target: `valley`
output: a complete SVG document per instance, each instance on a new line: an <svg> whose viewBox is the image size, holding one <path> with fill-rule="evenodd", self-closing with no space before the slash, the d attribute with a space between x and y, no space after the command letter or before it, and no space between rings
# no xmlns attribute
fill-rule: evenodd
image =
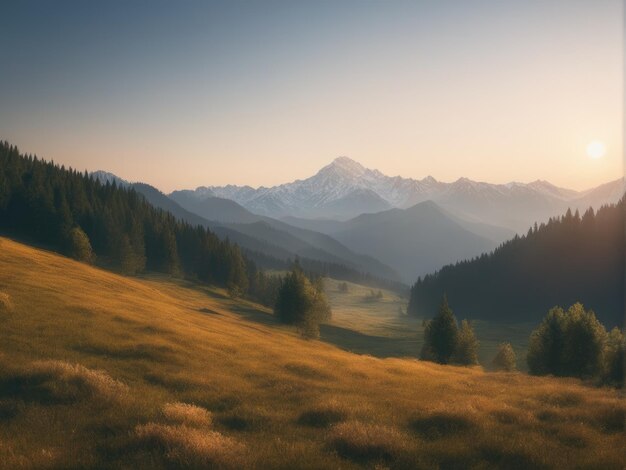
<svg viewBox="0 0 626 470"><path fill-rule="evenodd" d="M372 298L372 288L348 282L348 292L341 292L338 286L344 282L325 278L324 286L333 312L332 320L321 327L321 339L344 349L360 354L367 354L382 358L393 357L417 357L423 343L424 321L428 318L407 315L407 299L391 291L382 289L383 299ZM518 357L518 366L522 371L526 371L525 357L528 346L528 339L535 325L531 323L501 323L476 320L472 322L480 343L479 354L480 363L488 370L500 343L506 341L511 343ZM459 320L465 318L462 312L456 311ZM435 315L433 310L428 317Z"/></svg>

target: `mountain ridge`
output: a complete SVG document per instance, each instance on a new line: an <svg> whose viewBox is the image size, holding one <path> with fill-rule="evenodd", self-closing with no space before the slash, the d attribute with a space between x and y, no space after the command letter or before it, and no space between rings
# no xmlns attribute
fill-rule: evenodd
<svg viewBox="0 0 626 470"><path fill-rule="evenodd" d="M623 194L624 178L614 180L599 186L582 191L559 187L547 181L538 179L529 183L512 182L501 184L493 184L462 177L451 183L438 181L430 175L420 180L398 176L388 176L375 169L370 169L347 157L339 157L310 177L270 187L258 187L229 185L225 186L202 186L191 191L199 197L208 194L233 200L254 213L273 217L328 218L340 220L347 220L363 213L385 210L395 207L405 209L425 200L433 200L443 207L458 215L465 215L485 223L502 226L522 234L533 222L540 222L559 214L568 208L585 210L587 205L596 208L608 203L616 202L616 195ZM342 204L345 198L349 198L349 204Z"/></svg>
<svg viewBox="0 0 626 470"><path fill-rule="evenodd" d="M471 258L492 250L497 246L496 241L474 232L462 224L434 202L429 200L417 204L407 209L394 208L386 211L362 214L346 222L332 233L333 238L352 247L359 252L368 254L397 270L403 281L408 282L428 273L448 263Z"/></svg>
<svg viewBox="0 0 626 470"><path fill-rule="evenodd" d="M188 192L179 190L174 197L165 195L156 188L144 183L131 183L111 173L99 172L91 174L96 178L134 189L144 197L152 205L169 212L179 219L195 225L200 225L209 229L223 239L228 239L236 243L246 250L261 253L283 261L296 257L307 258L322 262L342 265L350 269L394 282L398 281L398 274L390 267L368 255L357 253L326 234L293 226L281 221L251 213L233 201L208 195L201 199L190 197Z"/></svg>

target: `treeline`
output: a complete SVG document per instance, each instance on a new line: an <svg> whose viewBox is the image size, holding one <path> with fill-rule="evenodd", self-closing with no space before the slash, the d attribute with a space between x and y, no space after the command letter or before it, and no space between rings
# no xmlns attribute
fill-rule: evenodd
<svg viewBox="0 0 626 470"><path fill-rule="evenodd" d="M518 236L500 246L492 253L444 267L436 273L421 278L412 286L408 310L409 314L420 316L435 309L443 294L447 294L450 301L472 318L491 320L520 321L539 320L541 313L556 305L570 305L580 301L599 312L601 320L609 326L623 325L624 319L624 252L625 248L624 229L624 198L618 204L601 207L596 214L591 208L581 216L568 210L564 216L552 219L547 223L532 227L525 236Z"/></svg>
<svg viewBox="0 0 626 470"><path fill-rule="evenodd" d="M0 145L0 231L89 262L95 260L101 265L132 275L147 270L188 277L206 283L226 287L234 295L248 295L272 306L278 287L278 281L258 270L255 263L245 258L238 247L226 240L222 240L205 228L179 221L169 213L156 209L132 188L119 187L114 184L103 184L90 176L28 155L21 155L16 147L2 141Z"/></svg>

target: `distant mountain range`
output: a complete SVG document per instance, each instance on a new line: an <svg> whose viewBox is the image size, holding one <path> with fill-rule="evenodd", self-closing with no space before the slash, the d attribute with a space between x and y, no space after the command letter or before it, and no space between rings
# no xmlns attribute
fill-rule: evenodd
<svg viewBox="0 0 626 470"><path fill-rule="evenodd" d="M290 217L346 220L364 213L373 213L395 208L405 209L427 200L431 200L458 217L471 221L480 222L503 227L519 232L524 232L535 222L541 222L562 213L568 208L584 210L590 206L597 208L604 204L616 202L624 192L624 180L620 179L587 191L577 191L561 188L541 180L526 184L522 183L492 184L461 178L452 183L440 182L429 176L421 180L386 176L377 170L367 169L357 162L346 157L339 157L311 177L272 187L253 188L249 186L216 186L200 187L190 193L201 199L210 196L233 200L253 213L278 218Z"/></svg>
<svg viewBox="0 0 626 470"><path fill-rule="evenodd" d="M497 242L473 231L464 222L457 219L432 201L425 201L407 209L393 209L371 214L364 214L345 222L332 233L333 237L359 252L368 253L397 270L405 282L410 282L420 276L434 271L443 265L476 256L494 249ZM501 234L500 242L513 234L509 232Z"/></svg>
<svg viewBox="0 0 626 470"><path fill-rule="evenodd" d="M119 186L132 188L144 196L149 203L172 214L179 219L194 225L200 225L208 228L222 238L227 238L248 251L260 253L283 261L298 257L344 266L359 272L394 281L401 279L396 271L373 257L356 253L333 238L325 234L293 226L281 221L251 213L233 201L209 196L201 199L189 196L189 192L179 191L168 196L146 183L131 183L110 173L99 171L91 175L103 182L115 183Z"/></svg>
<svg viewBox="0 0 626 470"><path fill-rule="evenodd" d="M96 171L93 175L101 180L134 187L154 205L170 212L189 223L207 226L220 236L236 242L243 248L280 259L298 256L342 265L383 278L411 283L418 277L454 262L474 257L491 250L517 233L525 233L532 224L564 213L568 207L582 210L615 202L624 194L623 178L583 192L557 187L546 181L528 183L490 184L462 178L453 183L440 182L431 177L420 180L386 176L377 170L368 169L347 157L339 157L310 178L269 188L252 188L248 186L201 187L194 190L177 190L167 196L151 186L141 183L130 183L110 173Z"/></svg>

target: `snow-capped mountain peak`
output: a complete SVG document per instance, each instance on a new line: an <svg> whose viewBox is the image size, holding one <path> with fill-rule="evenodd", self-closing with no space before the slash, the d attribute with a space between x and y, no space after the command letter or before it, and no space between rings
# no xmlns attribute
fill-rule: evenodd
<svg viewBox="0 0 626 470"><path fill-rule="evenodd" d="M331 162L330 166L336 167L338 168L342 168L348 171L357 172L362 172L366 169L358 162L346 156L341 156L336 158Z"/></svg>
<svg viewBox="0 0 626 470"><path fill-rule="evenodd" d="M103 184L110 183L108 184L116 183L117 186L121 186L125 187L130 185L130 183L123 179L112 173L101 170L98 170L90 173L91 177L99 181Z"/></svg>
<svg viewBox="0 0 626 470"><path fill-rule="evenodd" d="M560 213L580 198L584 193L558 187L546 181L538 180L528 184L516 182L505 184L494 184L479 182L463 177L451 183L440 182L430 175L420 180L398 176L390 177L374 169L369 169L351 158L342 156L335 159L311 177L272 187L253 188L249 186L202 187L195 190L200 195L210 195L233 200L254 213L276 217L292 216L315 218L320 217L345 219L361 214L393 207L407 208L426 200L434 201L450 211L467 216L471 219L524 231L532 223Z"/></svg>
<svg viewBox="0 0 626 470"><path fill-rule="evenodd" d="M324 167L318 172L316 176L329 175L350 179L356 179L362 177L368 170L359 163L347 157L343 156L335 159L328 165Z"/></svg>

